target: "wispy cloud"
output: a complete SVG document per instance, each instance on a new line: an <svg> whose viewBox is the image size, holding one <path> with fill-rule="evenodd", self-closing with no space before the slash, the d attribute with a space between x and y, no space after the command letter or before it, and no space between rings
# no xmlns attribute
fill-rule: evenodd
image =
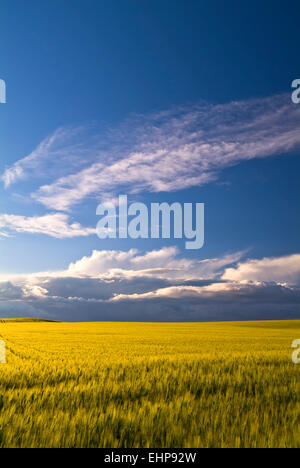
<svg viewBox="0 0 300 468"><path fill-rule="evenodd" d="M68 172L54 182L40 187L37 191L32 194L33 199L52 209L66 211L87 197L112 198L121 191L128 193L174 191L209 183L217 179L221 170L254 158L264 158L281 154L286 154L300 147L300 107L291 105L290 96L280 95L262 99L255 99L219 105L201 105L173 110L149 116L140 116L128 121L101 141L96 136L93 141L87 139L79 144L79 154L84 152L86 156L84 167L77 171ZM17 179L24 169L33 159L36 165L40 159L51 159L52 155L51 144L44 142L41 149L36 150L33 155L7 170L3 176L6 186ZM60 129L59 138L64 158L73 154L72 145L63 146L63 131Z"/></svg>
<svg viewBox="0 0 300 468"><path fill-rule="evenodd" d="M1 231L0 232L0 241L2 237L3 238L7 238L11 237L8 233Z"/></svg>
<svg viewBox="0 0 300 468"><path fill-rule="evenodd" d="M89 135L89 127L62 127L57 129L54 133L46 138L28 155L14 163L12 166L5 169L1 177L6 189L14 184L23 180L34 178L49 178L57 177L57 175L68 174L73 171L83 167L86 162L90 161L91 156L95 143Z"/></svg>
<svg viewBox="0 0 300 468"><path fill-rule="evenodd" d="M247 295L255 290L261 290L265 289L267 285L263 283L255 284L257 285L249 284L243 284L235 282L232 283L229 282L225 283L213 283L209 285L201 286L191 286L185 285L165 287L153 291L140 294L123 294L115 295L111 300L115 302L120 301L128 301L139 300L137 301L156 299L183 299L187 298L196 299L206 298L207 299L224 297L237 296L237 293Z"/></svg>
<svg viewBox="0 0 300 468"><path fill-rule="evenodd" d="M42 216L36 216L28 217L16 215L4 214L0 214L0 228L6 231L0 231L0 236L8 237L13 233L21 233L42 234L59 239L86 236L96 234L95 228L82 227L79 223L70 223L68 215L61 213L55 213Z"/></svg>

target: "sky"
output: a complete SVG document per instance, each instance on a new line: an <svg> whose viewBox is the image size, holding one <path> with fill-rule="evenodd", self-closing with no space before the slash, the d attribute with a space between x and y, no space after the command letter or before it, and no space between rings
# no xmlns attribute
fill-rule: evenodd
<svg viewBox="0 0 300 468"><path fill-rule="evenodd" d="M72 321L121 320L136 321L182 321L284 319L300 319L300 224L299 219L300 105L292 102L292 81L300 78L298 43L300 6L296 1L180 0L2 0L0 4L0 78L6 82L6 103L0 106L0 317L35 317ZM185 239L99 239L96 233L98 203L115 202L120 194L127 194L129 203L205 203L205 244L200 250L186 250Z"/></svg>

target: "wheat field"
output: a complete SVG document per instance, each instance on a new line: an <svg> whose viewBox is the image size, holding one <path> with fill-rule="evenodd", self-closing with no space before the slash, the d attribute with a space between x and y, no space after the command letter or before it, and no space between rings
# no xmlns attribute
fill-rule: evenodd
<svg viewBox="0 0 300 468"><path fill-rule="evenodd" d="M1 321L0 323L0 339L6 343L8 363L0 365L0 447L98 447L113 448L150 447L154 448L223 447L300 447L300 365L293 364L291 358L291 342L300 337L300 321L215 323L156 324L144 323L57 323L33 321Z"/></svg>

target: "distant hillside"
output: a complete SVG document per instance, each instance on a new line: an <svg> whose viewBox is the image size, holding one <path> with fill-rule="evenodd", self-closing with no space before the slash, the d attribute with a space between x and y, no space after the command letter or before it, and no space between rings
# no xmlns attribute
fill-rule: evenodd
<svg viewBox="0 0 300 468"><path fill-rule="evenodd" d="M39 322L56 323L60 323L57 321L44 319L34 318L10 318L12 319L2 318L4 319L0 319L0 323L14 323L18 322L22 323L27 322Z"/></svg>

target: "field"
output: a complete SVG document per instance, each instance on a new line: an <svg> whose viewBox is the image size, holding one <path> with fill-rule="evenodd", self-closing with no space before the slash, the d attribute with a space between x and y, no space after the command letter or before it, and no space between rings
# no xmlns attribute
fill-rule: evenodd
<svg viewBox="0 0 300 468"><path fill-rule="evenodd" d="M120 323L84 323L80 324L0 321L0 339L5 341L7 348L7 364L0 364L0 447L277 447L300 447L300 366L292 363L291 342L300 337L300 321L270 322L156 324Z"/></svg>

